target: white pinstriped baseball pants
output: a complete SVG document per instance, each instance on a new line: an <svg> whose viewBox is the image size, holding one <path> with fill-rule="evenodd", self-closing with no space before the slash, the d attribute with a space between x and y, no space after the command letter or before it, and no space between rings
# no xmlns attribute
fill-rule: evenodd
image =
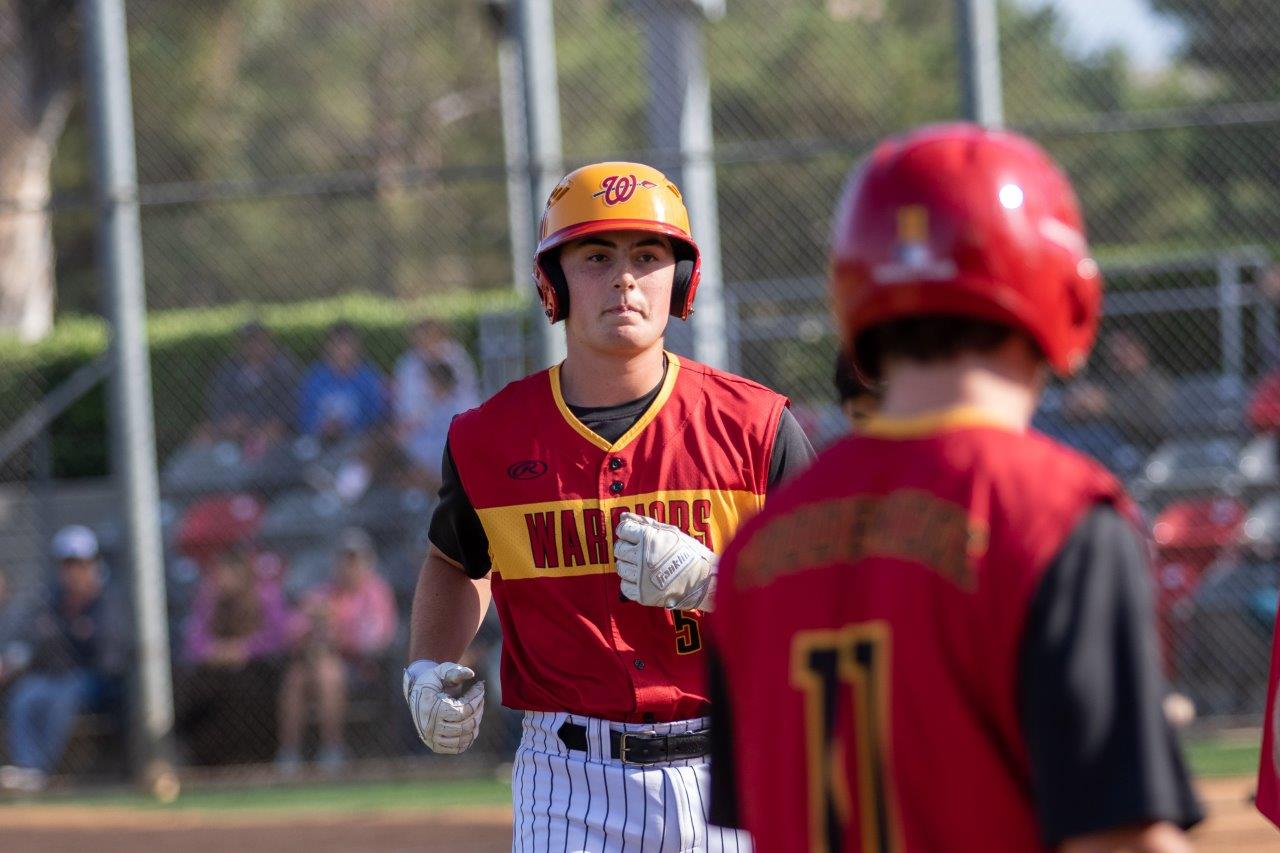
<svg viewBox="0 0 1280 853"><path fill-rule="evenodd" d="M513 853L675 853L679 851L751 853L749 835L708 825L706 819L710 787L709 768L705 757L652 765L624 764L610 756L609 730L666 733L679 733L706 727L706 718L663 724L623 724L562 713L526 712L513 770ZM567 721L586 727L588 752L569 750L558 737L558 729Z"/></svg>

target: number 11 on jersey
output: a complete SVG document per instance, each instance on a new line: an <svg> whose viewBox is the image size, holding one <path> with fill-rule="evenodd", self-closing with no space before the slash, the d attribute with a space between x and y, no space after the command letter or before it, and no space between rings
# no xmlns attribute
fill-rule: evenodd
<svg viewBox="0 0 1280 853"><path fill-rule="evenodd" d="M850 625L838 630L801 631L792 640L791 683L804 694L810 853L836 853L845 849L846 836L854 827L854 795L857 799L857 848L868 853L896 853L901 847L888 777L889 747L889 712L890 632L886 622L875 621ZM850 791L845 756L852 737L856 759L856 791Z"/></svg>

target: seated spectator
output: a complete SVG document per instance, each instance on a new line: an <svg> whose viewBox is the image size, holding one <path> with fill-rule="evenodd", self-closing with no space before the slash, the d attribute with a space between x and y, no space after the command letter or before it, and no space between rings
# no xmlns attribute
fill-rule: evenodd
<svg viewBox="0 0 1280 853"><path fill-rule="evenodd" d="M279 583L261 576L254 553L249 548L238 548L215 555L205 574L184 627L184 657L188 667L180 672L175 692L175 725L198 764L228 764L269 760L275 748L273 719L280 660L286 646L287 614Z"/></svg>
<svg viewBox="0 0 1280 853"><path fill-rule="evenodd" d="M9 755L14 764L0 770L0 785L10 789L31 792L42 790L60 762L77 715L83 711L103 712L119 705L122 676L129 661L129 624L127 614L113 590L108 589L95 535L88 528L76 525L61 529L52 541L52 555L58 563L56 583L46 599L36 603L26 619L25 633L31 645L31 660L12 685L8 705Z"/></svg>
<svg viewBox="0 0 1280 853"><path fill-rule="evenodd" d="M327 334L321 359L309 368L303 380L299 409L299 431L329 443L359 435L382 420L385 413L384 387L379 371L363 358L362 345L355 328L348 323L341 322L332 326Z"/></svg>
<svg viewBox="0 0 1280 853"><path fill-rule="evenodd" d="M0 564L0 697L5 694L8 686L27 664L30 658L30 645L26 640L23 629L24 608L11 586L8 570Z"/></svg>
<svg viewBox="0 0 1280 853"><path fill-rule="evenodd" d="M1260 379L1249 401L1247 415L1249 426L1254 432L1280 432L1280 368L1267 374Z"/></svg>
<svg viewBox="0 0 1280 853"><path fill-rule="evenodd" d="M1033 428L1096 459L1118 476L1128 476L1146 456L1128 444L1126 438L1116 427L1089 414L1086 407L1079 404L1079 397L1068 406L1068 400L1079 393L1093 394L1095 387L1080 380L1065 387L1050 385L1044 392L1041 403L1032 421ZM1087 390L1079 392L1076 385L1087 385Z"/></svg>
<svg viewBox="0 0 1280 853"><path fill-rule="evenodd" d="M405 452L419 474L423 486L433 491L441 484L441 467L449 426L455 416L480 404L474 394L461 387L452 366L445 362L431 362L426 365L424 380L428 383L427 393L423 395L426 404L418 419L400 435Z"/></svg>
<svg viewBox="0 0 1280 853"><path fill-rule="evenodd" d="M1068 422L1076 424L1094 424L1111 427L1131 446L1146 451L1154 449L1168 434L1170 427L1170 407L1173 395L1172 384L1162 371L1151 364L1147 349L1137 336L1125 330L1116 330L1106 336L1090 378L1077 381L1066 389L1061 412Z"/></svg>
<svg viewBox="0 0 1280 853"><path fill-rule="evenodd" d="M237 351L223 362L214 374L206 396L206 421L197 437L214 441L231 441L241 445L251 455L260 455L267 448L284 438L294 420L300 372L294 360L279 350L269 331L260 323L250 322L239 330Z"/></svg>
<svg viewBox="0 0 1280 853"><path fill-rule="evenodd" d="M278 769L288 776L300 768L302 738L312 700L318 712L320 742L319 763L324 770L333 772L345 764L346 754L344 732L349 692L356 684L381 690L384 658L395 633L397 620L393 592L389 584L377 573L375 548L368 534L359 528L349 528L340 535L331 581L306 595L291 631L293 641L292 658L285 673L280 695Z"/></svg>
<svg viewBox="0 0 1280 853"><path fill-rule="evenodd" d="M402 434L412 429L424 420L432 406L431 384L427 371L430 364L443 364L451 368L457 393L468 398L479 398L479 386L475 367L464 347L450 336L446 327L437 320L425 319L416 325L411 334L410 349L398 359L395 369L395 420Z"/></svg>

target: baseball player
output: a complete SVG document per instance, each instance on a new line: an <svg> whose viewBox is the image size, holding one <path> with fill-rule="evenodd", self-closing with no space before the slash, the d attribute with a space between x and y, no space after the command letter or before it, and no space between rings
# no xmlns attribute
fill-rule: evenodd
<svg viewBox="0 0 1280 853"><path fill-rule="evenodd" d="M837 213L831 280L836 313L858 368L883 383L881 406L854 435L829 448L746 524L721 558L712 624L713 822L749 828L759 851L1188 850L1182 830L1201 818L1174 735L1160 709L1164 694L1138 514L1115 479L1096 464L1027 427L1049 370L1067 376L1084 362L1094 338L1101 298L1100 274L1088 251L1074 195L1065 177L1039 148L1019 136L966 125L930 127L883 143L854 174Z"/></svg>
<svg viewBox="0 0 1280 853"><path fill-rule="evenodd" d="M616 538L636 545L650 529L660 544L684 533L708 554L720 550L743 518L758 511L771 487L812 459L812 450L781 396L764 387L663 351L668 316L689 317L699 280L699 257L679 190L662 173L641 164L614 162L583 167L564 178L547 200L535 262L538 290L549 321L564 321L568 355L561 364L512 383L478 408L457 417L449 430L440 499L430 526L431 547L415 596L405 694L422 740L436 752L461 753L477 738L485 689L459 661L493 597L504 633L501 672L504 705L526 712L513 770L514 850L747 850L750 842L742 833L708 827L707 710L702 610L713 586L709 560L664 561L651 551L647 561L666 566L641 584L635 571L625 589L612 557Z"/></svg>

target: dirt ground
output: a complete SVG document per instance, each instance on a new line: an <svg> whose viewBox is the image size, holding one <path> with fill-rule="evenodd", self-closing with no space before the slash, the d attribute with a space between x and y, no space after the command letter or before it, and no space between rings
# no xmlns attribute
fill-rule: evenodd
<svg viewBox="0 0 1280 853"><path fill-rule="evenodd" d="M1194 831L1193 838L1197 849L1206 853L1227 853L1231 851L1272 851L1280 848L1280 832L1259 814L1249 799L1254 789L1254 779L1250 777L1201 780L1200 790L1208 815L1207 820Z"/></svg>
<svg viewBox="0 0 1280 853"><path fill-rule="evenodd" d="M34 805L0 810L0 850L84 853L115 853L119 851L182 851L188 853L261 850L324 853L343 851L406 851L438 850L465 853L510 849L510 811L506 808L464 808L418 815L400 811L377 814L288 816L218 812L147 812L123 809ZM1247 853L1280 849L1280 836L1246 800L1253 787L1251 778L1208 780L1200 786L1210 817L1193 835L1197 849L1206 853Z"/></svg>
<svg viewBox="0 0 1280 853"><path fill-rule="evenodd" d="M128 809L33 805L0 811L0 850L30 853L120 853L138 851L201 853L208 851L300 851L307 853L337 853L341 851L373 851L386 852L435 850L468 853L510 850L511 836L510 808L464 808L419 815L403 811L369 814L270 815L227 812L145 812Z"/></svg>

